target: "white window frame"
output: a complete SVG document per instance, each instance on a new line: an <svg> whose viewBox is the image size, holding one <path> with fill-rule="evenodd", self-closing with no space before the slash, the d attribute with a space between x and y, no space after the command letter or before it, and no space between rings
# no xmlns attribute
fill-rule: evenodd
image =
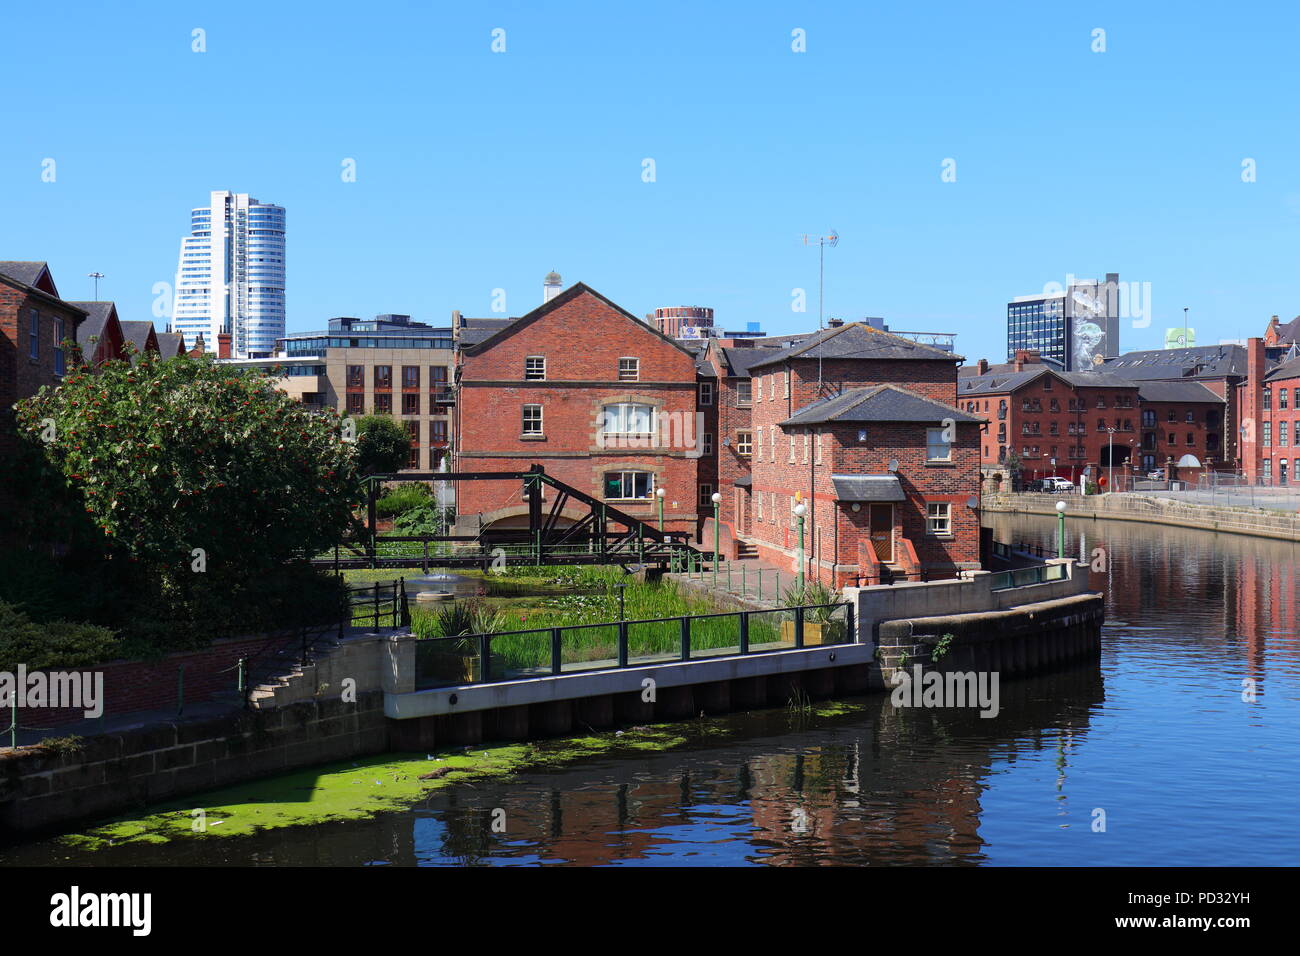
<svg viewBox="0 0 1300 956"><path fill-rule="evenodd" d="M819 465L823 463L823 435L819 433L816 440L815 457L815 463Z"/></svg>
<svg viewBox="0 0 1300 956"><path fill-rule="evenodd" d="M737 382L736 393L736 407L751 407L753 403L753 397L752 380L745 379ZM741 387L749 389L749 396L747 400L742 397Z"/></svg>
<svg viewBox="0 0 1300 956"><path fill-rule="evenodd" d="M602 476L602 493L606 492L608 482L611 475L620 475L621 490L626 490L628 480L627 476L634 475L647 475L647 493L643 495L637 495L613 497L605 497L604 500L611 501L632 501L647 500L653 497L655 489L655 475L653 471L649 471L637 469L624 469L606 472ZM636 478L632 478L632 490L635 491Z"/></svg>
<svg viewBox="0 0 1300 956"><path fill-rule="evenodd" d="M624 356L619 358L618 375L618 382L629 381L633 382L639 381L639 357Z"/></svg>
<svg viewBox="0 0 1300 956"><path fill-rule="evenodd" d="M753 442L754 432L747 430L738 430L736 434L736 442L735 451L740 457L749 458L753 456Z"/></svg>
<svg viewBox="0 0 1300 956"><path fill-rule="evenodd" d="M652 404L641 402L618 402L602 406L601 427L603 434L625 436L654 436L657 418L657 409ZM643 409L648 411L648 430L631 430L629 426L633 418L632 409ZM616 410L613 418L611 418L611 410ZM612 420L615 427L609 427Z"/></svg>
<svg viewBox="0 0 1300 956"><path fill-rule="evenodd" d="M803 464L809 464L811 441L811 433L805 432L804 436L803 451Z"/></svg>
<svg viewBox="0 0 1300 956"><path fill-rule="evenodd" d="M951 503L945 502L928 502L926 506L926 526L928 535L944 537L952 536L951 513Z"/></svg>
<svg viewBox="0 0 1300 956"><path fill-rule="evenodd" d="M953 458L953 442L943 439L944 428L926 428L927 452L927 462L951 462ZM940 445L944 446L947 454L940 456L932 455L932 450ZM938 438L931 437L938 434Z"/></svg>
<svg viewBox="0 0 1300 956"><path fill-rule="evenodd" d="M521 417L521 434L525 436L539 436L544 435L544 417L543 406L538 403L527 403L522 406ZM536 410L536 430L529 430L529 410Z"/></svg>
<svg viewBox="0 0 1300 956"><path fill-rule="evenodd" d="M545 356L534 355L525 357L524 370L524 381L543 381L547 379L546 368L546 360ZM530 363L540 363L540 375L537 368L530 369Z"/></svg>

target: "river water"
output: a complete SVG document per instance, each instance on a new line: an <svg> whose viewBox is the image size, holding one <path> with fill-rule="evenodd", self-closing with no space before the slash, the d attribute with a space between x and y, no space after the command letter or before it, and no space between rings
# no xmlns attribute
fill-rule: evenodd
<svg viewBox="0 0 1300 956"><path fill-rule="evenodd" d="M1300 633L1297 620L1296 544L1133 523L1081 521L1069 523L1069 548L1096 565L1092 585L1107 596L1101 662L1046 676L1002 683L999 715L982 719L975 710L894 709L885 695L864 699L865 709L848 716L809 718L778 710L708 721L700 730L726 728L725 740L702 732L684 748L660 753L590 759L560 771L527 773L510 780L449 787L416 808L368 820L270 832L246 838L197 839L156 846L127 845L83 855L49 840L0 853L7 863L410 865L711 865L910 864L999 865L1293 865L1300 861ZM1055 520L997 514L987 518L1001 541L1054 544Z"/></svg>

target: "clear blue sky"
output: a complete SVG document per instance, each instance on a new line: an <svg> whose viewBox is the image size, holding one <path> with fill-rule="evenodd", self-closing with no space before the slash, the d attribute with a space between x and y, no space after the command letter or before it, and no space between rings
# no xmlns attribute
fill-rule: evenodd
<svg viewBox="0 0 1300 956"><path fill-rule="evenodd" d="M244 192L288 208L288 329L321 328L327 316L400 312L444 324L451 309L490 315L493 289L505 288L510 315L535 307L548 269L588 283L638 315L662 305L711 305L728 328L756 320L772 333L816 324L817 252L796 237L835 228L843 239L827 256L826 313L850 318L883 315L894 328L958 332L958 350L971 359L1005 354L1005 302L1073 274L1149 282L1155 318L1145 330L1122 326L1123 348L1156 347L1187 305L1200 343L1261 333L1270 314L1300 314L1300 110L1294 71L1300 15L1294 2L1202 5L1183 3L752 3L276 4L18 4L5 10L5 120L0 141L0 259L47 259L65 298L91 298L91 270L126 318L150 318L154 283L173 281L180 237L212 188ZM809 313L791 312L792 288L809 290ZM207 53L191 53L192 29L206 30ZM43 159L57 160L57 182L41 182ZM793 29L806 30L807 53L791 52ZM356 159L357 182L340 180L343 159ZM506 53L491 52L493 28L506 30ZM1244 158L1256 160L1257 182L1241 182ZM957 182L941 182L941 163L956 160ZM641 181L645 157L655 159L657 181ZM1106 52L1092 52L1094 28L1105 29Z"/></svg>

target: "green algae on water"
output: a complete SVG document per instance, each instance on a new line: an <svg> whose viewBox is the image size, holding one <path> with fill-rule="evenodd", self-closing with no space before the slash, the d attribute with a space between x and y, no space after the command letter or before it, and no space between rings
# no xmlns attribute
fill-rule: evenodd
<svg viewBox="0 0 1300 956"><path fill-rule="evenodd" d="M663 751L683 745L689 738L676 727L664 725L551 741L480 746L439 751L432 754L381 754L333 763L211 791L159 805L143 816L124 815L89 830L65 835L59 841L75 849L92 850L129 843L166 843L178 840L249 835L264 830L368 818L384 812L403 810L442 788L479 779L501 777L539 766L563 764L582 758L620 752ZM423 774L446 771L436 779L420 779Z"/></svg>

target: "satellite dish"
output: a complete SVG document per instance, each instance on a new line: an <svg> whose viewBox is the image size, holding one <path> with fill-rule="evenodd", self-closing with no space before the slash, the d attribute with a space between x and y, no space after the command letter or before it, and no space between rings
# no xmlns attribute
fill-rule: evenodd
<svg viewBox="0 0 1300 956"><path fill-rule="evenodd" d="M896 473L899 467L899 463L897 459L892 459L888 465L888 471L892 473Z"/></svg>
<svg viewBox="0 0 1300 956"><path fill-rule="evenodd" d="M979 501L977 497L972 495L968 499L966 503L967 507L973 510L978 507Z"/></svg>

